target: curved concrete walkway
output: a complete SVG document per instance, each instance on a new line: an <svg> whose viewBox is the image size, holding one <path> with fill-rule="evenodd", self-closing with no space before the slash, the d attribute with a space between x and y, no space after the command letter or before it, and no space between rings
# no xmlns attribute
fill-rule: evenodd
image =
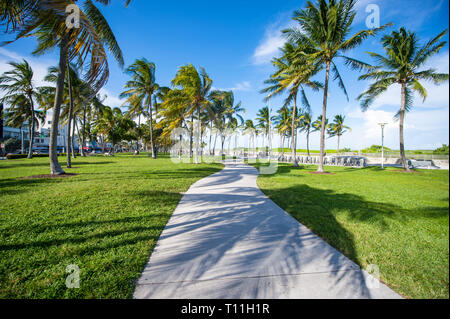
<svg viewBox="0 0 450 319"><path fill-rule="evenodd" d="M193 184L181 200L161 235L147 265L137 283L134 298L181 298L185 299L214 298L400 298L400 296L365 272L354 263L317 236L279 207L260 191L256 184L258 172L255 168L244 164L227 163L223 170Z"/></svg>

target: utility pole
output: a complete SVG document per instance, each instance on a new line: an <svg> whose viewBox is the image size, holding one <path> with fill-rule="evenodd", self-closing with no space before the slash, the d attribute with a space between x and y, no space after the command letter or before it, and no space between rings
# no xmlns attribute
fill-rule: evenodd
<svg viewBox="0 0 450 319"><path fill-rule="evenodd" d="M381 168L384 169L384 128L386 124L387 126L387 123L379 123L379 124L381 127L382 136L381 134L382 140L382 153L381 164Z"/></svg>

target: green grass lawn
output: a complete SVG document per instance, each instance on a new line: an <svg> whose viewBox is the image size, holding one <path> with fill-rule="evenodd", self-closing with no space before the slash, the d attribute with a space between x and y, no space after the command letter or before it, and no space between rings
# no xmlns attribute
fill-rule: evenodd
<svg viewBox="0 0 450 319"><path fill-rule="evenodd" d="M420 170L419 173L409 173L397 172L390 168L383 171L379 168L358 169L335 167L326 167L327 171L335 173L335 175L313 175L308 172L317 170L317 166L305 166L293 169L290 164L281 164L276 175L259 175L258 184L263 192L294 217L328 242L364 268L370 264L376 264L380 269L381 279L395 291L408 298L449 298L449 171Z"/></svg>
<svg viewBox="0 0 450 319"><path fill-rule="evenodd" d="M51 179L20 179L26 176L49 173L48 158L41 158L0 161L0 298L131 298L135 281L141 273L158 238L182 195L192 183L221 169L222 164L173 164L169 158L153 160L143 154L139 156L121 155L114 157L79 157L73 161L73 168L65 171L79 175L65 178ZM76 264L80 269L80 289L67 289L65 283L67 275L66 266Z"/></svg>

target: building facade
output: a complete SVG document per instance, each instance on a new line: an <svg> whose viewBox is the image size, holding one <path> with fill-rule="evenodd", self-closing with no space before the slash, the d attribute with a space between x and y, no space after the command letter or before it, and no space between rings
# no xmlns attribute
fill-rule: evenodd
<svg viewBox="0 0 450 319"><path fill-rule="evenodd" d="M33 150L39 152L48 152L50 141L50 131L52 114L51 111L46 113L45 122L43 123L37 123L34 137ZM3 132L3 136L0 137L4 139L13 138L20 140L22 145L22 150L27 150L29 143L29 125L26 121L21 128L17 128L6 126L7 119L3 118L2 124ZM60 125L58 130L57 145L57 152L65 152L67 145L67 125ZM77 135L74 138L74 148L77 152L79 148Z"/></svg>

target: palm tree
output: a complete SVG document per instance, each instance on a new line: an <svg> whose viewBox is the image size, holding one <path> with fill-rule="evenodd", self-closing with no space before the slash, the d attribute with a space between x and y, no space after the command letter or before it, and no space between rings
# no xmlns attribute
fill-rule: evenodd
<svg viewBox="0 0 450 319"><path fill-rule="evenodd" d="M334 75L334 80L337 80L339 86L344 92L348 99L346 88L339 72L334 62L335 58L343 58L346 64L354 69L360 70L369 68L370 66L358 60L344 56L343 53L352 49L360 45L367 37L372 36L387 26L387 25L369 30L365 30L358 32L349 38L348 36L356 14L354 10L356 0L316 0L315 4L309 1L305 9L294 12L294 20L299 23L300 28L292 28L283 31L292 42L300 44L298 55L304 55L311 64L320 63L325 67L325 81L323 99L322 119L326 120L326 114L330 68ZM323 159L325 151L325 121L323 121L321 126L320 149L320 158L318 172L324 172L323 165Z"/></svg>
<svg viewBox="0 0 450 319"><path fill-rule="evenodd" d="M312 123L313 132L320 131L322 127L323 122L322 119L322 115L318 116L317 120ZM325 122L325 128L327 129L329 128L328 119L326 119Z"/></svg>
<svg viewBox="0 0 450 319"><path fill-rule="evenodd" d="M411 111L413 100L413 92L417 92L425 101L428 93L419 81L430 81L437 85L442 83L448 80L449 76L448 74L437 73L435 69L431 69L421 70L428 59L439 52L445 45L447 41L441 41L442 37L448 32L445 30L426 43L420 46L416 33L411 32L402 28L398 31L394 31L389 35L385 35L382 39L382 44L385 50L386 56L371 52L368 53L377 61L378 65L366 74L360 76L360 80L370 79L376 81L370 85L367 91L363 92L358 98L361 102L361 107L364 112L379 95L386 91L391 86L396 84L401 86L401 102L400 109L396 116L399 120L400 154L403 167L405 171L410 171L407 162L405 154L403 127L404 126L405 112Z"/></svg>
<svg viewBox="0 0 450 319"><path fill-rule="evenodd" d="M241 107L241 101L236 104L234 102L234 95L233 91L227 91L223 93L223 99L225 108L224 112L225 116L228 119L228 123L227 127L230 132L234 135L235 139L235 145L236 149L235 152L237 152L237 129L243 126L244 120L240 113L246 113L245 109Z"/></svg>
<svg viewBox="0 0 450 319"><path fill-rule="evenodd" d="M65 173L58 162L57 149L57 141L61 102L62 103L66 69L68 61L76 60L79 66L83 65L85 61L89 61L85 78L92 86L95 93L106 83L109 76L109 70L106 51L103 45L106 45L121 67L123 66L123 57L114 35L105 18L92 1L85 1L81 7L71 0L52 1L48 0L36 0L32 1L12 0L8 4L0 6L0 16L5 20L6 30L14 31L17 39L36 35L39 44L33 54L42 54L55 47L59 47L59 57L58 78L55 95L52 117L52 125L50 131L50 139L49 152L51 173L57 175ZM66 7L76 4L80 10L79 25L75 27L66 24ZM101 3L109 5L109 1L97 0ZM131 1L127 0L126 5Z"/></svg>
<svg viewBox="0 0 450 319"><path fill-rule="evenodd" d="M166 91L166 93L160 110L161 120L154 126L158 129L162 129L162 138L172 135L177 129L187 129L188 125L186 118L186 113L189 106L189 97L182 90L176 89ZM179 143L180 147L179 154L179 159L181 160L183 149L182 150L183 135L180 130L177 136L172 136L175 138L179 138Z"/></svg>
<svg viewBox="0 0 450 319"><path fill-rule="evenodd" d="M19 95L9 96L5 102L9 104L9 108L5 110L6 125L13 127L19 128L23 127L25 123L28 123L29 137L33 136L30 122L39 123L44 124L45 120L45 112L35 110L32 115L29 99L25 95L17 94ZM31 140L30 141L30 145L32 145Z"/></svg>
<svg viewBox="0 0 450 319"><path fill-rule="evenodd" d="M227 107L224 98L226 95L226 91L214 90L209 95L209 99L211 102L211 106L207 110L211 118L216 132L215 137L213 149L213 155L215 155L215 149L217 137L219 133L221 140L221 156L224 152L224 145L226 136L227 122L228 116L227 111Z"/></svg>
<svg viewBox="0 0 450 319"><path fill-rule="evenodd" d="M301 94L301 100L304 107L310 110L310 105L305 93L304 86L310 87L314 90L318 90L324 86L316 81L312 81L309 79L320 71L321 66L318 62L310 63L305 55L298 55L298 51L307 50L307 47L300 48L298 44L291 42L287 42L282 49L282 57L273 59L272 63L277 69L270 79L265 81L266 84L270 84L270 86L262 90L263 93L270 92L265 101L276 95L288 90L289 93L284 105L286 106L293 102L291 119L292 153L293 151L294 166L298 166L296 154L296 135L298 119L297 116L298 111L297 102L297 98L299 91Z"/></svg>
<svg viewBox="0 0 450 319"><path fill-rule="evenodd" d="M307 151L307 155L310 156L309 143L309 138L312 128L313 130L312 124L313 124L312 120L312 116L311 112L305 112L301 115L300 124L300 132L305 132L306 134L306 141Z"/></svg>
<svg viewBox="0 0 450 319"><path fill-rule="evenodd" d="M106 107L103 111L101 116L97 120L95 123L95 128L98 132L106 135L108 140L108 141L112 143L112 154L114 154L116 144L123 140L128 138L129 132L135 125L134 121L126 116L124 116L120 108L114 108Z"/></svg>
<svg viewBox="0 0 450 319"><path fill-rule="evenodd" d="M283 156L284 154L284 141L288 136L289 138L289 131L291 128L291 116L289 108L286 106L284 106L277 111L278 115L275 119L274 123L279 135L280 135L280 145L282 150L281 152Z"/></svg>
<svg viewBox="0 0 450 319"><path fill-rule="evenodd" d="M192 139L194 131L194 125L193 121L195 112L197 112L198 128L198 136L200 136L201 128L201 111L211 105L211 103L208 99L212 84L212 80L206 72L204 68L200 67L200 72L191 64L182 66L178 70L178 71L175 77L172 81L172 85L179 88L183 91L189 102L189 108L186 115L191 116L191 146L192 144ZM194 164L198 164L199 162L198 156L199 152L200 143L196 143Z"/></svg>
<svg viewBox="0 0 450 319"><path fill-rule="evenodd" d="M269 139L270 139L269 135L271 134L271 123L275 120L275 116L270 116L269 106L266 106L258 110L256 121L258 122L257 127L260 128L264 135Z"/></svg>
<svg viewBox="0 0 450 319"><path fill-rule="evenodd" d="M145 113L145 108L143 105L142 100L133 101L132 97L128 100L131 100L129 105L127 105L128 110L127 113L130 118L135 119L137 118L138 120L137 128L141 127L141 118ZM136 131L136 153L134 154L139 154L139 141L141 137L140 130L138 129Z"/></svg>
<svg viewBox="0 0 450 319"><path fill-rule="evenodd" d="M350 131L351 131L351 128L345 125L344 124L345 116L341 115L336 115L334 119L333 123L329 124L328 133L330 138L331 137L337 136L338 139L337 144L337 153L341 152L340 151L340 138L345 132Z"/></svg>
<svg viewBox="0 0 450 319"><path fill-rule="evenodd" d="M255 149L256 151L255 139L258 136L259 132L257 128L254 124L254 122L250 119L249 119L244 122L243 130L244 128L244 134L249 135L249 155L252 144L251 146L253 140L253 146Z"/></svg>
<svg viewBox="0 0 450 319"><path fill-rule="evenodd" d="M75 66L68 64L67 67L67 74L61 108L62 106L60 117L67 130L66 142L67 148L67 168L71 168L71 151L73 154L73 139L76 116L75 115L83 103L90 99L91 91L88 84L82 80ZM40 88L41 95L40 106L46 110L52 109L55 97L56 88L47 86ZM59 71L57 67L51 67L48 69L48 73L44 78L46 82L57 83Z"/></svg>
<svg viewBox="0 0 450 319"><path fill-rule="evenodd" d="M4 72L2 76L0 76L0 90L4 91L5 97L2 101L13 106L17 111L22 110L24 106L29 106L29 116L25 116L31 121L28 122L29 128L29 150L27 158L31 160L33 152L33 146L36 118L35 116L34 103L33 99L37 99L38 93L33 83L33 70L27 61L24 59L22 63L11 62L7 63L13 68L9 71ZM24 96L27 100L26 103L23 99Z"/></svg>
<svg viewBox="0 0 450 319"><path fill-rule="evenodd" d="M137 105L141 104L146 106L149 119L150 135L150 139L152 158L156 159L155 145L153 137L153 120L152 97L160 87L156 82L156 78L155 73L156 67L154 63L148 61L144 58L137 60L125 70L133 78L127 82L124 86L126 90L120 94L120 98L126 98L124 104L126 103L130 105Z"/></svg>

